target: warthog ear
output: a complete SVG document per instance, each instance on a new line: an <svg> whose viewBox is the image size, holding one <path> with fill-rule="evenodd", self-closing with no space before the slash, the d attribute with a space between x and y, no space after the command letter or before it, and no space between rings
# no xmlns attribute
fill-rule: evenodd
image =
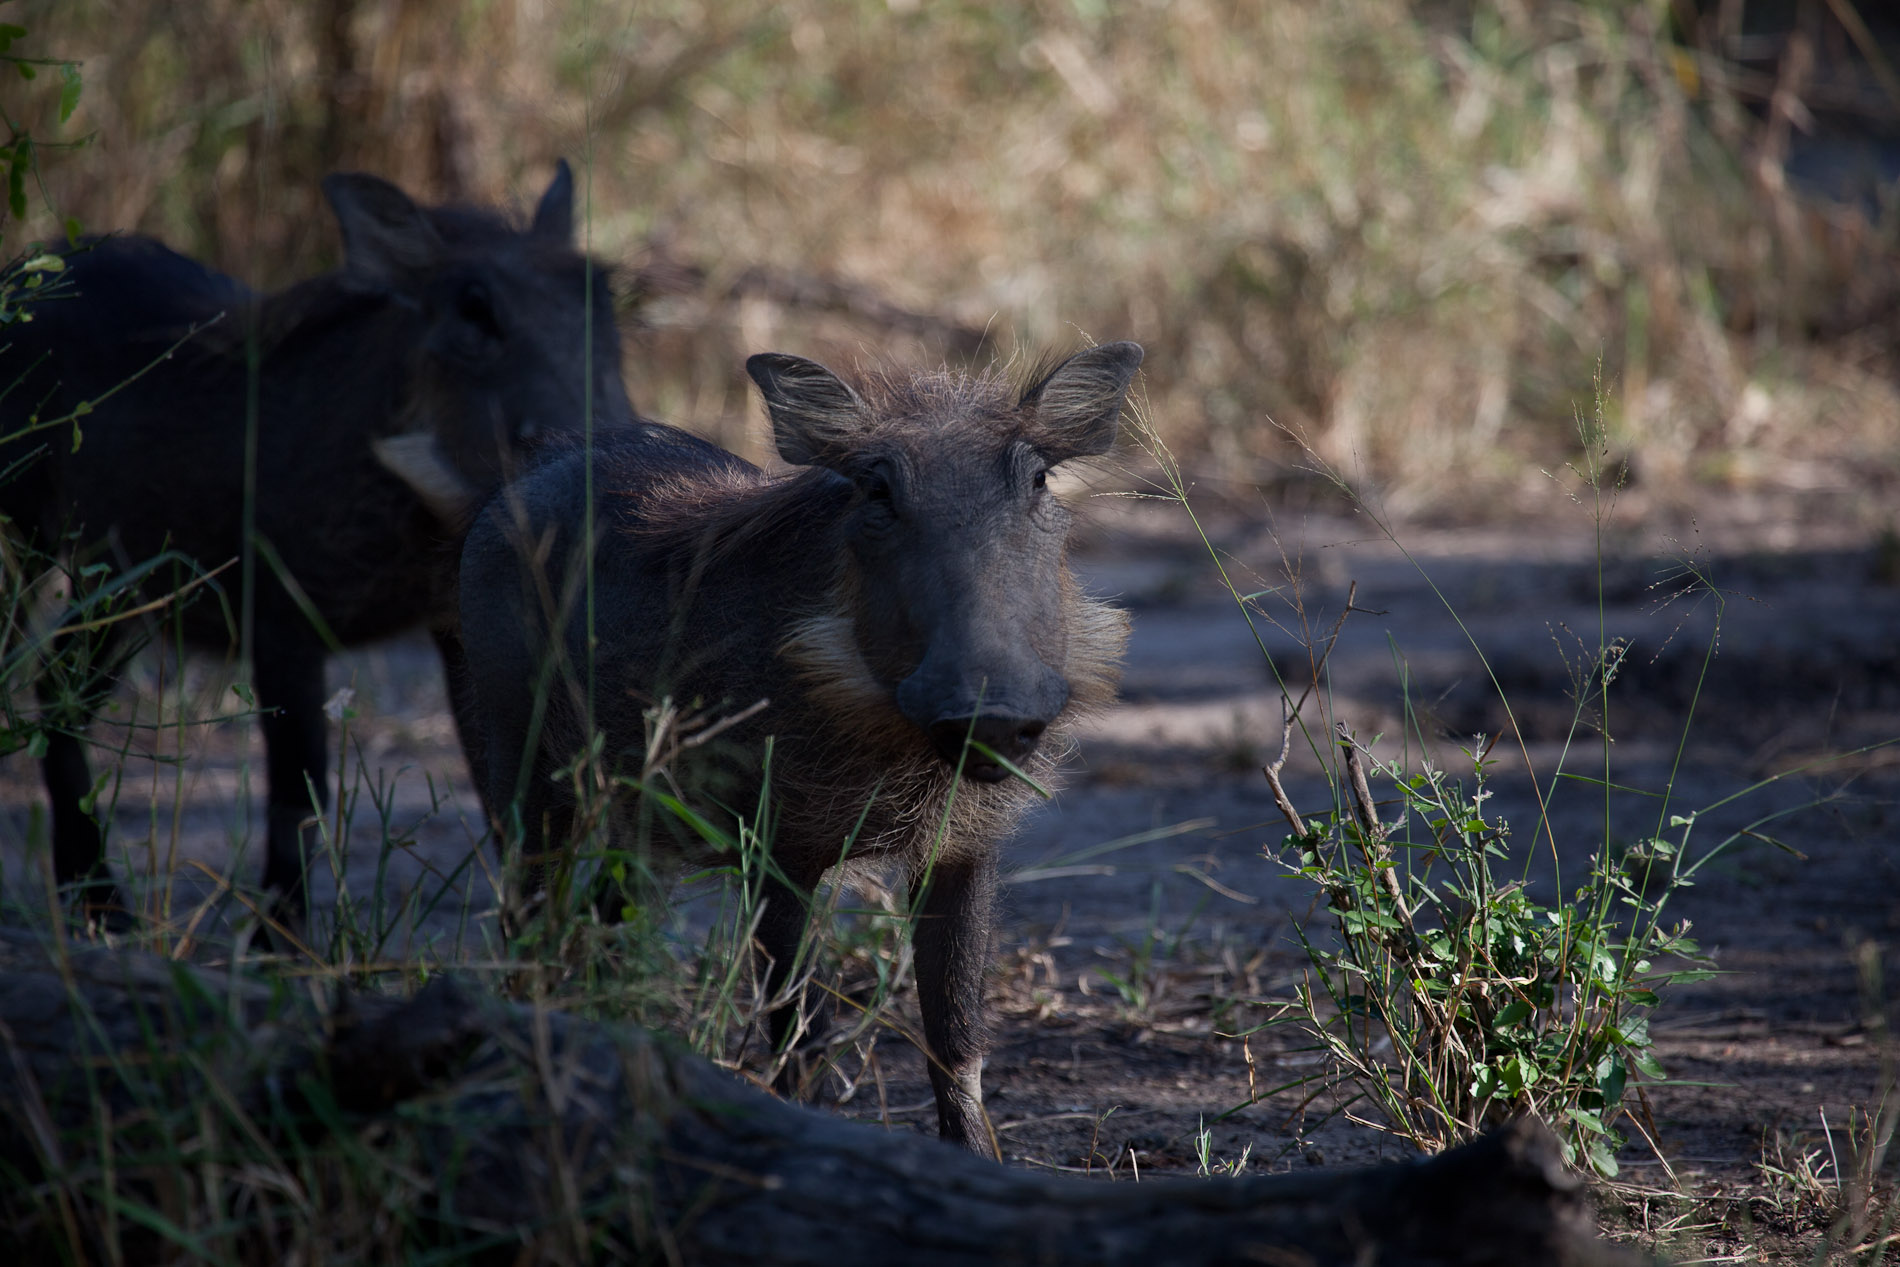
<svg viewBox="0 0 1900 1267"><path fill-rule="evenodd" d="M336 173L325 178L321 186L339 221L345 248L345 273L354 281L379 289L413 287L422 275L437 266L445 247L423 211L395 185L374 176L358 173Z"/></svg>
<svg viewBox="0 0 1900 1267"><path fill-rule="evenodd" d="M747 371L760 389L772 423L775 443L780 456L790 464L831 466L851 451L864 423L866 408L855 391L824 366L800 357L776 353L753 355L746 363Z"/></svg>
<svg viewBox="0 0 1900 1267"><path fill-rule="evenodd" d="M1116 439L1120 415L1130 382L1144 355L1141 346L1132 342L1118 342L1087 349L1067 359L1024 392L1020 405L1034 411L1035 419L1027 438L1053 464L1075 457L1099 455L1108 451Z"/></svg>
<svg viewBox="0 0 1900 1267"><path fill-rule="evenodd" d="M530 229L531 236L562 244L571 243L573 235L573 178L571 168L564 158L558 161L555 175L538 203Z"/></svg>

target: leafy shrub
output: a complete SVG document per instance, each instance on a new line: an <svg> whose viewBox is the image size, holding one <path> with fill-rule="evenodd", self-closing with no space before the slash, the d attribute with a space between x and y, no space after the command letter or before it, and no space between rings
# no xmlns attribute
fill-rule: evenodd
<svg viewBox="0 0 1900 1267"><path fill-rule="evenodd" d="M1340 728L1350 810L1335 810L1309 824L1295 817L1290 868L1324 893L1337 921L1337 943L1301 936L1317 977L1297 989L1295 1014L1330 1059L1338 1079L1369 1098L1383 1115L1377 1124L1434 1153L1518 1112L1530 1111L1558 1130L1568 1159L1612 1177L1624 1136L1616 1127L1635 1079L1666 1076L1652 1051L1647 1019L1663 987L1709 977L1710 967L1662 967L1661 960L1708 965L1684 923L1667 929L1660 918L1669 893L1688 882L1678 849L1658 841L1665 868L1637 878L1600 853L1568 900L1540 903L1522 881L1499 878L1515 861L1507 823L1485 813L1488 751L1470 752L1471 784L1425 762L1415 771L1372 757ZM1372 777L1396 790L1401 813L1382 820L1369 790ZM1693 818L1677 818L1685 845Z"/></svg>

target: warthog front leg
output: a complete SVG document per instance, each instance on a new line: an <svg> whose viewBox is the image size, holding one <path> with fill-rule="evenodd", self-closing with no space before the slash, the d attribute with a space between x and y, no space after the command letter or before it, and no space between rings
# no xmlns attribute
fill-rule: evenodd
<svg viewBox="0 0 1900 1267"><path fill-rule="evenodd" d="M281 646L282 639L258 637L254 663L254 683L266 750L269 812L264 884L274 896L275 914L300 929L307 916L306 866L321 842L314 819L327 805L327 727L323 711L324 659L322 652Z"/></svg>
<svg viewBox="0 0 1900 1267"><path fill-rule="evenodd" d="M482 732L464 646L458 634L450 630L434 629L431 635L442 660L445 683L457 736L470 769L471 782L480 791L487 776L487 766Z"/></svg>
<svg viewBox="0 0 1900 1267"><path fill-rule="evenodd" d="M913 909L918 915L913 938L919 998L942 1137L987 1158L997 1155L982 1103L981 1076L987 1028L982 984L990 958L991 916L996 882L994 858L971 862L941 862L913 888Z"/></svg>
<svg viewBox="0 0 1900 1267"><path fill-rule="evenodd" d="M791 979L810 920L810 892L817 879L801 876L785 878L768 877L761 887L762 907L755 934L758 951L766 961L766 998L776 998ZM805 1009L797 998L773 1010L768 1017L768 1032L774 1053L782 1053L798 1039L801 1020L805 1023L807 1035L823 1032L829 1016L822 1003ZM794 1095L800 1088L798 1061L788 1060L775 1080L775 1088L781 1095Z"/></svg>
<svg viewBox="0 0 1900 1267"><path fill-rule="evenodd" d="M52 732L47 735L47 751L41 765L51 809L55 880L63 890L75 886L86 919L99 919L111 931L128 931L133 923L130 908L114 882L105 858L102 832L94 817L83 809L83 801L91 793L92 779L83 739L67 732Z"/></svg>

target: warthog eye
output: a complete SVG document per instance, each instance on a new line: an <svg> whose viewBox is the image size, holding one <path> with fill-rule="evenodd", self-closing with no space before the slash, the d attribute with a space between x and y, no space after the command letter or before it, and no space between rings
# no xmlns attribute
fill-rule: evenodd
<svg viewBox="0 0 1900 1267"><path fill-rule="evenodd" d="M1037 470L1032 481L1034 489L1041 490L1046 488L1048 480L1048 470L1046 468Z"/></svg>
<svg viewBox="0 0 1900 1267"><path fill-rule="evenodd" d="M894 526L898 518L893 478L886 468L880 463L860 469L853 477L864 500L859 512L859 523L866 530L874 534L881 534Z"/></svg>

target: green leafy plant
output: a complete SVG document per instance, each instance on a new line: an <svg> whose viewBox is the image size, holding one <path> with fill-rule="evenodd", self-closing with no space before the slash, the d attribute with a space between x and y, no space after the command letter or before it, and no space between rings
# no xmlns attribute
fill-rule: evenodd
<svg viewBox="0 0 1900 1267"><path fill-rule="evenodd" d="M1288 867L1323 892L1338 924L1336 942L1299 934L1316 972L1297 992L1292 1012L1329 1058L1340 1079L1377 1105L1378 1119L1349 1114L1436 1152L1516 1113L1530 1111L1558 1130L1568 1159L1614 1176L1627 1095L1638 1080L1666 1077L1654 1054L1647 1019L1664 987L1710 976L1711 968L1683 923L1667 928L1660 919L1668 894L1691 880L1675 867L1656 878L1661 893L1651 897L1617 865L1600 855L1569 898L1538 902L1523 881L1500 875L1514 860L1508 824L1485 811L1488 750L1469 752L1470 782L1425 762L1412 770L1373 757L1342 728L1339 735L1350 805L1308 823L1294 816ZM1369 791L1372 778L1396 790L1399 814L1384 819ZM1674 819L1686 842L1693 819Z"/></svg>
<svg viewBox="0 0 1900 1267"><path fill-rule="evenodd" d="M60 287L65 266L60 257L35 245L15 253L0 270L0 328L31 319L31 305L54 294ZM35 136L29 128L0 105L0 125L6 128L7 138L0 146L0 169L6 185L5 215L0 222L24 220L28 211L28 182L38 183L40 153L47 148L66 148L80 142L54 142ZM0 22L0 65L9 66L24 80L35 80L43 68L55 71L60 78L55 126L65 126L78 106L83 86L80 64L75 60L27 56L14 51L14 45L29 35L25 27ZM69 216L60 221L70 243L80 232L78 220Z"/></svg>
<svg viewBox="0 0 1900 1267"><path fill-rule="evenodd" d="M6 209L14 220L24 219L28 211L27 187L29 179L38 180L38 152L50 146L67 147L83 142L50 142L34 136L31 131L1 107L0 124L5 126L9 137L0 147L0 171L5 171ZM77 60L24 55L14 51L13 46L28 35L27 29L15 24L0 23L0 63L11 67L22 80L34 81L44 69L54 72L59 78L56 113L58 126L68 122L79 104L83 88L80 64ZM62 222L69 239L78 235L79 224L69 216Z"/></svg>

